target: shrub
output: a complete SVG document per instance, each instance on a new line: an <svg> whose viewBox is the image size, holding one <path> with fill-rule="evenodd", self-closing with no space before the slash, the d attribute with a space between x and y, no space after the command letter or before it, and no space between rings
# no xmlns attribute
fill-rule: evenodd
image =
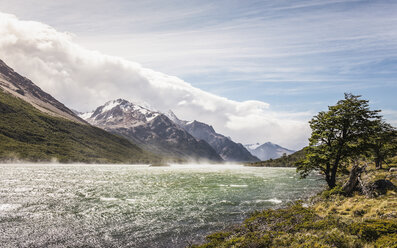
<svg viewBox="0 0 397 248"><path fill-rule="evenodd" d="M327 199L332 195L339 195L343 194L343 191L341 186L335 186L335 187L329 190L326 190L322 192L321 196L326 199Z"/></svg>
<svg viewBox="0 0 397 248"><path fill-rule="evenodd" d="M385 235L383 236L378 239L377 240L374 245L377 248L382 248L386 247L393 248L397 248L397 233L393 233L395 234Z"/></svg>
<svg viewBox="0 0 397 248"><path fill-rule="evenodd" d="M392 220L389 220L376 219L372 220L367 220L363 222L358 223L354 223L350 225L350 232L355 235L358 235L359 237L364 239L368 241L374 241L376 240L383 235L393 234L397 233L397 222Z"/></svg>

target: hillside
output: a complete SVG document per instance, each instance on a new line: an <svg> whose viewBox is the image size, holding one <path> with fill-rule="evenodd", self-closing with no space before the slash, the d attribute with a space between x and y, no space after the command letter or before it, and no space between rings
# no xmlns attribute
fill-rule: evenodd
<svg viewBox="0 0 397 248"><path fill-rule="evenodd" d="M172 156L187 160L206 161L212 161L221 162L222 158L217 153L209 144L202 140L198 140L182 128L178 126L165 115L161 113L122 99L110 101L99 107L91 113L82 114L79 116L91 124L105 130L122 136L133 141L134 143L151 152L165 156Z"/></svg>
<svg viewBox="0 0 397 248"><path fill-rule="evenodd" d="M9 93L29 103L36 108L42 112L46 113L52 116L61 117L73 121L85 124L85 122L63 104L57 100L49 94L45 92L39 87L30 80L28 78L24 77L16 72L10 67L0 60L0 88Z"/></svg>
<svg viewBox="0 0 397 248"><path fill-rule="evenodd" d="M190 122L181 120L170 110L167 115L171 120L185 130L194 137L199 140L202 140L206 142L220 155L223 160L231 162L255 162L260 160L251 154L242 144L236 143L232 141L232 139L216 132L212 126L195 120Z"/></svg>
<svg viewBox="0 0 397 248"><path fill-rule="evenodd" d="M271 159L264 161L257 162L251 163L247 163L244 165L248 166L267 167L295 167L295 162L296 162L304 157L305 153L304 149L302 149L292 154L285 156L283 156L277 159Z"/></svg>
<svg viewBox="0 0 397 248"><path fill-rule="evenodd" d="M48 161L57 160L61 162L107 163L138 163L149 162L152 160L158 160L160 159L144 151L126 139L109 133L101 129L50 115L40 111L28 103L0 89L0 160L4 161L13 160L40 161Z"/></svg>

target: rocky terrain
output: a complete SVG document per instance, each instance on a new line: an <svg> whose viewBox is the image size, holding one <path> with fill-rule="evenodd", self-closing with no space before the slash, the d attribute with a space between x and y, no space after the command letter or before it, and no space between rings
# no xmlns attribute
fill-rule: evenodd
<svg viewBox="0 0 397 248"><path fill-rule="evenodd" d="M159 112L151 110L123 99L119 99L110 101L99 107L93 112L81 114L80 117L84 119L91 124L111 132L122 135L147 150L167 156L175 156L187 159L201 160L222 161L222 159L212 147L206 142L202 140L198 140L176 124L165 115Z"/></svg>
<svg viewBox="0 0 397 248"><path fill-rule="evenodd" d="M235 142L230 138L216 132L213 127L209 125L195 120L190 122L181 120L177 118L175 114L171 111L169 111L168 116L176 123L183 128L193 136L198 139L205 141L212 146L215 150L225 161L236 162L255 162L260 160L251 154L243 145Z"/></svg>

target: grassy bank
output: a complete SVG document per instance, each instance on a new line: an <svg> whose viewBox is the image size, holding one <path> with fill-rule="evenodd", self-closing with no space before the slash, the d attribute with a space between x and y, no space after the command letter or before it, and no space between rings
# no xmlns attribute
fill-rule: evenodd
<svg viewBox="0 0 397 248"><path fill-rule="evenodd" d="M159 157L153 155L143 150L124 138L109 133L101 129L88 125L81 124L61 118L51 116L38 110L28 103L5 92L0 89L0 161L5 162L22 160L32 162L52 161L67 162L102 163L147 163L151 161L158 161Z"/></svg>
<svg viewBox="0 0 397 248"><path fill-rule="evenodd" d="M219 247L320 247L397 247L397 193L394 189L386 192L380 192L378 196L370 198L357 193L349 198L339 193L340 187L334 189L329 191L323 191L306 203L296 202L284 208L278 209L269 209L254 213L241 224L226 230L208 235L205 244L191 246L204 248ZM382 170L377 170L369 168L363 177L366 181L371 182L381 179L387 179L397 186L397 172L390 172L386 169Z"/></svg>

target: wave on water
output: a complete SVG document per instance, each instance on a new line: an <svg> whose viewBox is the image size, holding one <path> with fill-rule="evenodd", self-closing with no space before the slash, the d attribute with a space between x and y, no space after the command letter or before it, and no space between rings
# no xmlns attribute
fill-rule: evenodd
<svg viewBox="0 0 397 248"><path fill-rule="evenodd" d="M240 188L244 188L249 186L245 184L242 185L232 184L228 186L231 186L229 187Z"/></svg>
<svg viewBox="0 0 397 248"><path fill-rule="evenodd" d="M273 204L278 204L282 203L282 200L280 200L276 198L271 198L273 199L263 200L263 201L268 202L275 203Z"/></svg>
<svg viewBox="0 0 397 248"><path fill-rule="evenodd" d="M189 242L201 243L207 234L241 222L251 211L275 207L282 207L285 203L299 199L316 191L321 186L320 181L289 179L297 174L294 170L246 167L236 164L172 164L166 167L147 167L150 165L56 165L47 164L31 166L0 165L0 215L3 227L7 227L6 239L2 239L2 247L44 247L48 244L61 244L65 247L160 247L182 248L187 246Z"/></svg>
<svg viewBox="0 0 397 248"><path fill-rule="evenodd" d="M118 199L119 198L105 197L101 197L100 200L103 201L117 201Z"/></svg>
<svg viewBox="0 0 397 248"><path fill-rule="evenodd" d="M0 212L3 212L16 210L22 206L21 204L0 204Z"/></svg>

